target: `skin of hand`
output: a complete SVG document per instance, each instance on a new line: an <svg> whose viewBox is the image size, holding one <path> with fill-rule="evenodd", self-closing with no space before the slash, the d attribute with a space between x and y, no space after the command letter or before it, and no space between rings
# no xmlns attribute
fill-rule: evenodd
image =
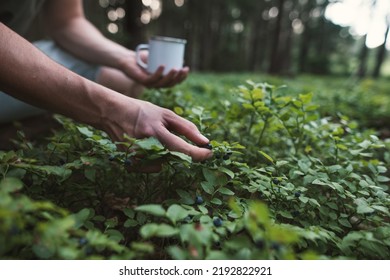
<svg viewBox="0 0 390 280"><path fill-rule="evenodd" d="M212 152L208 149L200 148L185 141L175 134L182 135L197 145L205 145L210 141L202 135L194 124L182 118L171 111L141 100L131 98L90 81L72 72L48 58L31 44L0 22L0 74L0 90L28 103L59 113L107 132L113 140L122 140L124 134L137 138L141 138L154 136L165 146L170 150L182 152L192 157L194 161L202 161L212 156Z"/></svg>
<svg viewBox="0 0 390 280"><path fill-rule="evenodd" d="M91 63L111 67L120 70L130 78L143 85L150 88L162 88L171 87L185 80L188 75L189 67L184 67L183 69L173 70L164 76L162 75L164 68L160 67L155 73L149 74L137 65L135 52L124 47L104 37L85 17L83 9L82 0L51 0L45 2L44 13L45 23L48 35L62 47L74 55L83 59Z"/></svg>

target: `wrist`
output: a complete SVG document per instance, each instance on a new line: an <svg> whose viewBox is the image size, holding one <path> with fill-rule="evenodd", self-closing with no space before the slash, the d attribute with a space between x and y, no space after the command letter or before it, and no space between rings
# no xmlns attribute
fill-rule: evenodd
<svg viewBox="0 0 390 280"><path fill-rule="evenodd" d="M137 63L136 62L136 56L135 52L127 49L126 49L122 52L118 53L115 64L117 69L127 74L129 71L129 65Z"/></svg>
<svg viewBox="0 0 390 280"><path fill-rule="evenodd" d="M138 104L138 100L131 98L115 92L112 93L108 99L103 105L101 119L100 119L102 127L100 128L103 130L115 141L123 141L123 135L126 134L131 137L135 137L135 126L139 112L140 108L140 104Z"/></svg>

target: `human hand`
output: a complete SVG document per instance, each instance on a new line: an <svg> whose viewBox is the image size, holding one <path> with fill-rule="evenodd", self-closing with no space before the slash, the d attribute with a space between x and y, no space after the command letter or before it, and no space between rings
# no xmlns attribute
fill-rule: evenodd
<svg viewBox="0 0 390 280"><path fill-rule="evenodd" d="M168 88L173 86L182 82L187 78L189 71L189 67L184 67L181 69L173 69L165 75L163 75L164 70L164 66L160 66L154 73L148 73L142 68L137 64L136 60L135 53L132 53L130 58L125 59L121 61L120 66L121 70L128 76L137 82L149 88ZM147 61L148 51L142 51L140 55L143 61Z"/></svg>
<svg viewBox="0 0 390 280"><path fill-rule="evenodd" d="M211 157L213 152L208 149L197 146L203 146L209 143L208 139L200 133L196 126L191 122L177 115L173 112L169 110L144 101L130 98L123 96L116 109L113 108L113 114L110 114L112 120L110 121L109 126L104 129L110 136L113 140L122 141L124 134L140 139L150 137L155 137L169 150L181 152L190 156L195 161L199 162ZM159 170L158 166L152 166L139 171L148 172L154 172ZM196 145L191 144L178 136L183 136ZM161 163L156 164L161 166Z"/></svg>

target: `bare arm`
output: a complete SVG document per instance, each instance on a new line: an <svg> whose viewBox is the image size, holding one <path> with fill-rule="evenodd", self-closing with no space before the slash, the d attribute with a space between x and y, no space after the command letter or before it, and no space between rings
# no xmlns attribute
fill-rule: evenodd
<svg viewBox="0 0 390 280"><path fill-rule="evenodd" d="M45 16L48 28L49 35L60 45L65 49L77 56L83 59L96 64L112 67L120 70L133 79L140 83L150 87L163 87L178 83L185 79L188 73L188 68L185 68L180 71L174 71L166 77L162 78L162 68L152 75L148 74L137 65L134 51L128 49L104 37L85 17L81 0L49 0L45 5Z"/></svg>
<svg viewBox="0 0 390 280"><path fill-rule="evenodd" d="M178 116L171 111L154 105L150 103L125 96L83 78L54 62L25 40L0 22L0 90L5 92L19 99L27 102L67 116L106 131L113 140L122 140L124 133L134 137L141 138L153 136L160 140L168 149L179 151L188 154L195 160L203 160L211 156L211 152L206 149L201 149L188 143L179 137L171 133L170 131L183 135L198 145L209 143L207 139L201 135L194 124Z"/></svg>

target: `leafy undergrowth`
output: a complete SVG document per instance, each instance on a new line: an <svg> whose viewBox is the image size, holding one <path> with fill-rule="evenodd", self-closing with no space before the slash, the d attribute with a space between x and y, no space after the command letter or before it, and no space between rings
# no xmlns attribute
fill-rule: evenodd
<svg viewBox="0 0 390 280"><path fill-rule="evenodd" d="M63 126L63 130L55 132L44 143L31 143L19 133L18 150L0 152L0 256L4 259L304 259L330 258L367 259L390 259L389 181L390 143L379 139L374 131L360 131L357 123L340 114L334 117L322 117L318 105L312 102L312 94L288 95L289 89L248 81L246 84L229 90L214 88L205 96L197 96L184 89L154 92L148 98L153 102L170 109L194 122L205 135L212 139L213 159L197 164L184 154L168 151L154 138L138 140L129 138L123 143L112 143L104 133L59 116L58 120ZM135 173L127 170L151 164L156 160L164 160L163 170L156 174Z"/></svg>

